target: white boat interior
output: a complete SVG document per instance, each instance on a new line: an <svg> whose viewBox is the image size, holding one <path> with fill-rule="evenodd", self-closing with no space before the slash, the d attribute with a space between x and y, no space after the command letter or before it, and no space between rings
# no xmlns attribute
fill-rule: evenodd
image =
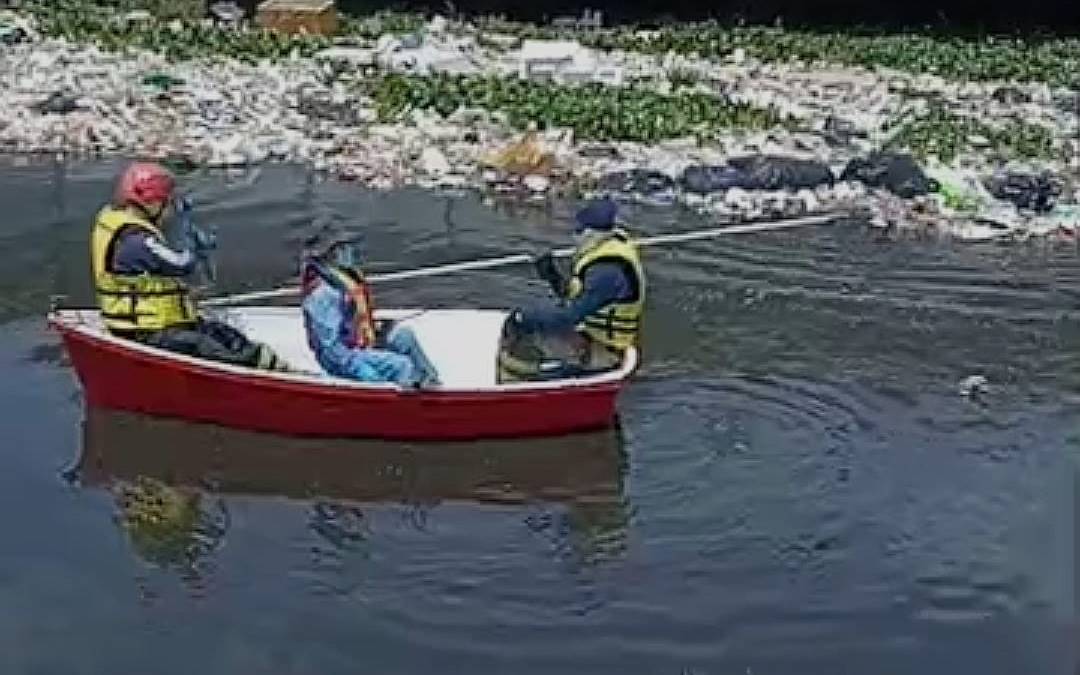
<svg viewBox="0 0 1080 675"><path fill-rule="evenodd" d="M492 310L384 310L376 312L376 318L390 320L411 328L428 357L437 370L444 389L478 389L494 387L496 383L496 358L505 312ZM308 345L300 309L295 307L245 307L212 311L214 316L233 325L250 338L267 344L294 369L326 376Z"/></svg>
<svg viewBox="0 0 1080 675"><path fill-rule="evenodd" d="M409 326L438 372L442 390L474 391L495 389L504 390L562 387L618 380L629 376L636 364L636 352L631 351L620 370L569 380L528 383L496 384L497 353L506 312L499 310L458 309L422 310L388 309L376 311L376 317ZM240 330L251 339L267 344L300 375L258 371L259 376L329 380L338 386L391 387L395 385L364 383L328 376L319 365L307 343L301 312L298 307L246 306L206 310L207 317L226 322ZM121 341L138 351L149 350L180 360L194 360L189 357L161 351L109 335L105 329L96 310L60 310L56 313L60 320L112 341ZM212 367L235 370L234 366L199 361Z"/></svg>

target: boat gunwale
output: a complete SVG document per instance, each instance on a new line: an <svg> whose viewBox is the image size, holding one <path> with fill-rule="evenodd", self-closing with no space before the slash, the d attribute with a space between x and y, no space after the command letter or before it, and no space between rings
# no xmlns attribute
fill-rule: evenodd
<svg viewBox="0 0 1080 675"><path fill-rule="evenodd" d="M326 393L422 396L426 398L452 399L463 395L472 398L477 396L500 397L522 394L553 393L619 386L632 375L637 366L639 356L635 347L629 349L619 369L591 376L535 382L504 383L482 388L448 388L410 389L391 383L361 382L322 374L269 371L202 359L149 346L114 335L85 321L86 315L96 315L99 311L89 308L64 308L51 310L47 316L47 323L60 332L76 333L95 344L95 348L103 348L143 360L162 362L168 366L234 380L255 381L262 386L268 385L302 390L312 393ZM406 314L411 310L385 310L387 316ZM251 306L232 309L272 309L269 307Z"/></svg>

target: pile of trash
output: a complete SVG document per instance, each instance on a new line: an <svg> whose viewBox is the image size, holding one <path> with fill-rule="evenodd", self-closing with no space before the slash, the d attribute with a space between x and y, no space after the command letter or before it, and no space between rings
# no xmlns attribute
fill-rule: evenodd
<svg viewBox="0 0 1080 675"><path fill-rule="evenodd" d="M461 26L452 27L444 17L436 16L420 30L406 35L384 34L372 44L348 44L349 40L318 53L315 58L354 67L375 66L397 73L422 75L443 74L518 76L528 79L542 78L561 83L595 82L621 86L626 80L626 70L617 62L572 40L522 40L510 35L482 34L463 30Z"/></svg>
<svg viewBox="0 0 1080 675"><path fill-rule="evenodd" d="M0 118L0 149L11 153L58 152L77 154L137 153L157 157L184 155L199 164L218 166L257 163L272 157L289 160L308 159L317 153L311 131L311 118L301 112L298 97L305 84L318 85L316 69L305 65L284 65L271 69L226 62L211 68L170 64L149 54L138 60L89 48L50 43L17 46L0 53L0 77L6 81L0 96L5 111Z"/></svg>
<svg viewBox="0 0 1080 675"><path fill-rule="evenodd" d="M870 206L875 226L900 229L933 228L973 240L1076 232L1080 210L1067 163L1053 159L1019 162L997 156L977 138L964 139L964 151L951 163L917 159L903 149L889 150L889 122L921 108L927 95L946 101L954 114L976 115L990 125L1024 115L1028 122L1050 129L1062 157L1080 157L1077 110L1046 85L954 84L929 76L754 62L737 53L720 62L682 56L595 51L572 41L520 39L509 35L472 33L437 17L416 33L342 42L312 57L248 63L232 59L173 61L152 53L124 54L37 35L33 23L9 11L0 17L0 153L138 154L197 166L234 167L273 161L300 162L376 190L411 184L444 189L475 189L539 200L570 192L605 192L648 203L683 205L724 220L784 217L854 206ZM667 91L700 91L723 100L782 111L798 123L765 130L751 127L724 129L707 137L668 138L655 143L585 142L567 128L514 128L504 110L460 107L451 112L415 106L389 123L365 84L388 73L479 75Z"/></svg>
<svg viewBox="0 0 1080 675"><path fill-rule="evenodd" d="M1080 193L1059 176L1046 171L1038 172L1004 169L982 175L971 169L960 169L935 163L921 167L909 156L878 153L867 158L853 161L841 176L841 180L856 180L876 189L875 198L871 202L873 211L872 224L881 228L907 229L918 226L945 232L958 239L976 241L1052 236L1074 238L1080 225Z"/></svg>
<svg viewBox="0 0 1080 675"><path fill-rule="evenodd" d="M565 85L595 83L613 86L636 86L663 93L690 91L710 94L730 103L774 110L779 117L798 119L833 146L865 153L885 146L893 137L903 136L909 125L918 130L919 117L937 109L959 121L972 120L967 126L988 130L1017 130L1037 135L1045 133L1061 150L1080 149L1077 133L1080 110L1074 91L1041 83L957 82L928 74L804 64L756 62L739 49L721 61L671 52L659 54L590 48L573 39L522 39L511 34L483 33L467 24L453 24L438 16L421 29L403 37L387 34L370 46L336 46L314 56L346 66L368 66L402 74L425 75L480 75L549 81ZM988 150L991 139L973 132L948 141L975 155ZM1041 148L1023 148L1037 153Z"/></svg>
<svg viewBox="0 0 1080 675"><path fill-rule="evenodd" d="M678 176L655 169L638 168L605 174L594 186L594 190L645 203L678 203L725 220L735 221L768 218L789 218L827 211L864 211L873 227L890 230L915 230L933 232L967 241L1013 240L1049 236L1074 239L1080 226L1080 191L1057 175L1043 171L1001 170L985 175L932 162L924 166L907 154L877 152L850 160L839 173L818 161L779 156L755 155L732 157L721 163L688 165Z"/></svg>

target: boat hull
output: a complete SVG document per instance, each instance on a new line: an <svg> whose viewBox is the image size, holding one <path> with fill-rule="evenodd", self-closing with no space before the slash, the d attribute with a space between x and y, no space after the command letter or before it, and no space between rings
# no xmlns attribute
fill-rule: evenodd
<svg viewBox="0 0 1080 675"><path fill-rule="evenodd" d="M392 387L335 386L310 378L277 374L200 361L135 344L51 316L49 323L60 333L89 406L213 423L236 428L298 436L350 437L433 441L556 435L609 427L615 420L617 396L623 382L622 378L568 385L463 391L408 391Z"/></svg>

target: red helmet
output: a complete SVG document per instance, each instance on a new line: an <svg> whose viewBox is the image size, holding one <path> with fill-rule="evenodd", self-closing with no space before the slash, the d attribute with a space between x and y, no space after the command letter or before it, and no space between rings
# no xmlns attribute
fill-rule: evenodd
<svg viewBox="0 0 1080 675"><path fill-rule="evenodd" d="M135 205L146 207L164 205L172 198L175 187L175 180L170 172L159 164L137 162L130 165L121 176L117 184L115 196L115 201L118 206Z"/></svg>

